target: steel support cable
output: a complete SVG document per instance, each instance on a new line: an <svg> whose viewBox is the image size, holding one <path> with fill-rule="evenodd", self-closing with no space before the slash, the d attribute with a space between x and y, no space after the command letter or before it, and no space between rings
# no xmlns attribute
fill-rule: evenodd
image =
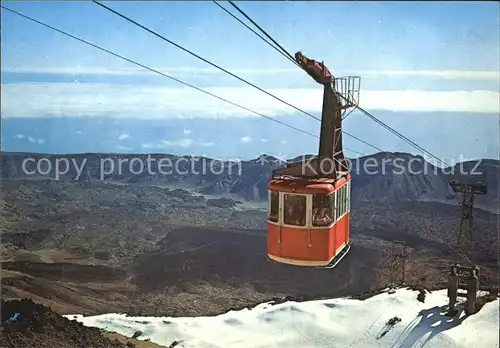
<svg viewBox="0 0 500 348"><path fill-rule="evenodd" d="M292 60L295 62L295 60L293 56L275 40L262 28L254 21L244 12L236 5L230 0L227 1L239 12L256 27L265 35L278 47Z"/></svg>
<svg viewBox="0 0 500 348"><path fill-rule="evenodd" d="M279 47L283 52L279 51L288 59L294 62L294 64L298 66L302 71L304 69L299 65L287 50L283 47L275 40L261 27L251 18L242 10L230 0L227 1L248 20L272 41L275 45ZM247 25L215 1L214 2L226 12L236 19L246 27L253 32L269 45L278 51L278 49L270 43L264 38L259 34L257 33ZM342 132L350 137L363 143L375 149L384 153L388 153L387 152L359 138L345 131ZM344 120L347 116L349 115L345 115ZM319 120L319 118L313 117Z"/></svg>
<svg viewBox="0 0 500 348"><path fill-rule="evenodd" d="M357 109L365 115L381 126L385 128L398 137L420 151L429 155L433 158L451 168L451 165L447 163L443 160L426 150L422 147L402 134L391 127L367 111L355 104L355 108L348 113L342 118L345 119L355 109ZM286 57L290 59L294 59L293 58L290 53L285 49L275 40L262 28L243 11L236 5L230 0L227 1L248 20L265 35L284 52ZM394 157L392 154L377 147L359 138L352 135L345 131L343 133L357 140L390 156L390 157ZM260 34L255 33L270 45L270 43L263 39ZM344 96L344 100L348 101L347 100ZM303 69L300 65L298 66Z"/></svg>
<svg viewBox="0 0 500 348"><path fill-rule="evenodd" d="M193 56L216 68L237 79L253 87L279 101L315 119L320 121L320 119L313 115L295 106L272 94L260 87L244 79L222 67L206 59L182 46L152 30L134 20L103 4L95 0L91 0L96 4L131 23L139 27L144 30L168 43Z"/></svg>
<svg viewBox="0 0 500 348"><path fill-rule="evenodd" d="M237 107L287 127L313 137L320 138L316 135L275 119L271 117L258 112L238 104L188 83L164 73L155 69L113 52L102 47L80 38L62 30L16 11L0 4L0 7L8 11L52 30L102 51L140 67L167 78L203 93L218 99L229 104ZM346 148L346 150L365 156L366 154L360 152L352 149Z"/></svg>
<svg viewBox="0 0 500 348"><path fill-rule="evenodd" d="M277 46L281 48L281 50L279 49L257 32L228 10L221 5L215 0L212 1L225 12L229 15L235 19L249 30L251 31L270 46L281 54L287 59L291 61L291 62L302 70L304 70L302 66L293 58L289 52L280 45L262 28L236 5L230 1L227 1L235 8L256 27L273 41ZM341 120L345 120L347 117L354 109L343 116Z"/></svg>
<svg viewBox="0 0 500 348"><path fill-rule="evenodd" d="M235 19L249 30L259 37L261 39L291 62L302 70L304 70L302 66L293 58L289 52L280 45L262 28L253 20L247 15L238 7L233 3L229 1L232 6L236 8L239 12L267 36L277 45L282 49L279 49L257 32L228 10L221 5L215 0L213 1L216 5L229 15ZM354 109L343 116L341 120L345 120L347 117ZM348 132L343 132L347 134L345 135L352 136Z"/></svg>
<svg viewBox="0 0 500 348"><path fill-rule="evenodd" d="M227 9L221 5L215 0L213 0L214 3L226 13L232 17L245 27L256 35L274 49L297 66L300 67L300 66L296 61L295 59L291 58L288 52L284 51L284 52L279 49L267 40L261 35L253 29L247 24L242 21L242 20L232 13Z"/></svg>
<svg viewBox="0 0 500 348"><path fill-rule="evenodd" d="M438 161L439 162L446 165L447 166L451 167L451 165L447 163L443 160L436 156L419 145L415 142L405 136L382 121L367 111L362 108L358 106L356 106L357 109L364 114L377 123L391 132L414 147L422 152L427 154Z"/></svg>
<svg viewBox="0 0 500 348"><path fill-rule="evenodd" d="M353 108L359 110L359 111L381 126L388 130L392 133L424 154L427 154L441 163L447 165L445 166L451 167L451 165L446 162L433 154L416 143L402 134L385 123L373 115L356 104ZM346 102L350 102L344 96L340 95Z"/></svg>
<svg viewBox="0 0 500 348"><path fill-rule="evenodd" d="M367 111L357 105L356 105L355 109L357 109L364 114L383 127L390 131L397 136L420 151L429 155L435 159L439 162L449 166L451 166L416 143L405 136L371 114ZM276 45L284 52L288 59L293 59L290 53L284 48L275 40L261 27L249 16L235 4L230 0L227 1L248 20L265 35ZM257 33L255 34L260 37L265 41L260 35ZM350 113L350 112L343 118L345 119ZM343 132L348 135L350 135L346 132ZM256 32L249 28L251 30L255 33ZM248 27L245 23L244 25Z"/></svg>
<svg viewBox="0 0 500 348"><path fill-rule="evenodd" d="M80 38L62 30L14 10L1 5L0 7L12 13L43 26L71 38L119 58L137 66L141 67L150 71L177 82L218 99L222 101L272 121L310 136L317 138L320 138L316 135L308 132L280 121L268 116L238 104L188 83L157 70L106 49L102 47ZM364 156L365 154L352 149L347 148L345 149Z"/></svg>
<svg viewBox="0 0 500 348"><path fill-rule="evenodd" d="M150 67L116 53L66 32L62 30L16 11L0 4L0 7L10 12L57 32L71 38L100 50L135 65L172 80L203 93L242 109L280 124L300 132L304 134L319 138L317 135L308 132L280 121L273 118L238 104L219 96L195 86ZM358 153L360 152L349 150Z"/></svg>
<svg viewBox="0 0 500 348"><path fill-rule="evenodd" d="M321 121L321 119L279 98L250 82L242 78L212 62L185 48L137 22L126 16L107 6L102 4L95 0L91 0L96 4L135 25L156 36L170 44L176 47L218 69L259 90L266 94L283 103L312 118L318 121ZM347 135L375 149L379 151L386 152L373 145L354 136L347 132L343 132Z"/></svg>

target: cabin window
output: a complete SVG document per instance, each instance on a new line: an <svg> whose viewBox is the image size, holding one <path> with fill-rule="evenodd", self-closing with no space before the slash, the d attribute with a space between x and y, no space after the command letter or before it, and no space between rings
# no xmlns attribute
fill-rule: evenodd
<svg viewBox="0 0 500 348"><path fill-rule="evenodd" d="M343 191L343 209L342 214L346 214L347 210L347 184L346 184L342 187Z"/></svg>
<svg viewBox="0 0 500 348"><path fill-rule="evenodd" d="M331 224L333 220L333 213L331 196L323 195L313 195L312 206L312 223L313 227L327 226Z"/></svg>
<svg viewBox="0 0 500 348"><path fill-rule="evenodd" d="M342 205L341 214L342 215L344 215L346 211L346 187L344 184L341 188L342 196L341 207Z"/></svg>
<svg viewBox="0 0 500 348"><path fill-rule="evenodd" d="M337 206L336 203L337 196L337 192L333 192L329 197L330 198L331 206L331 213L333 221L336 221L338 215L336 213Z"/></svg>
<svg viewBox="0 0 500 348"><path fill-rule="evenodd" d="M276 191L269 190L269 213L268 217L269 221L276 222L278 222L279 212L279 193Z"/></svg>
<svg viewBox="0 0 500 348"><path fill-rule="evenodd" d="M343 185L337 190L336 194L337 200L336 199L337 204L336 208L337 214L337 218L339 218L346 213L347 209L347 185Z"/></svg>
<svg viewBox="0 0 500 348"><path fill-rule="evenodd" d="M348 181L346 187L346 212L349 212L350 210L350 201L351 191L350 193L351 188L350 181Z"/></svg>
<svg viewBox="0 0 500 348"><path fill-rule="evenodd" d="M302 226L306 226L306 205L307 199L305 195L284 194L284 223L288 225Z"/></svg>
<svg viewBox="0 0 500 348"><path fill-rule="evenodd" d="M336 190L336 217L337 219L340 218L341 214L341 188Z"/></svg>

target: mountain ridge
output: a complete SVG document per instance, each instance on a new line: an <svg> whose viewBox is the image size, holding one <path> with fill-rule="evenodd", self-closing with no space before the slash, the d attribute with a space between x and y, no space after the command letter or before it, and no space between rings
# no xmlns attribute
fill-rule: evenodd
<svg viewBox="0 0 500 348"><path fill-rule="evenodd" d="M142 185L158 185L185 189L198 194L231 197L239 200L263 202L267 200L267 185L274 169L282 167L287 163L274 156L265 154L253 159L237 161L224 161L200 156L153 153L138 154L100 153L66 154L50 154L2 152L1 169L1 179L38 179L75 180L87 185L100 181L108 183ZM500 177L500 161L493 159L480 159L461 162L449 167L439 167L427 161L424 157L402 152L381 153L350 159L350 168L352 179L352 204L359 202L395 202L412 201L425 202L429 201L456 204L458 196L451 189L449 182L453 180L464 182L483 181L487 183L488 191L485 197L478 195L475 202L476 207L499 213L500 209L492 209L499 206L498 192ZM289 163L311 158L307 153L287 161Z"/></svg>

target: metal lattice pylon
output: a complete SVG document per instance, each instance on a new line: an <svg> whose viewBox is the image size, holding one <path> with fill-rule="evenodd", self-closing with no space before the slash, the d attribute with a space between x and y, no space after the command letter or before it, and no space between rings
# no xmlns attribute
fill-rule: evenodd
<svg viewBox="0 0 500 348"><path fill-rule="evenodd" d="M397 284L405 284L406 280L406 269L408 257L408 247L404 241L393 241L392 243L386 251L386 259L387 265L389 272L389 282L391 287Z"/></svg>
<svg viewBox="0 0 500 348"><path fill-rule="evenodd" d="M461 209L461 220L459 229L456 240L456 250L460 256L464 257L471 265L475 265L475 260L473 230L473 214L474 194L486 194L486 184L481 182L472 184L468 183L460 183L453 181L449 183L453 190L458 193L462 193L460 205Z"/></svg>

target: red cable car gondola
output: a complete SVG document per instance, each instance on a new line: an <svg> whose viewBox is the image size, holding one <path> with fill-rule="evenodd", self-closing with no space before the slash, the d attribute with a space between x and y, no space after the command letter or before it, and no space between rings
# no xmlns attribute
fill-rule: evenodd
<svg viewBox="0 0 500 348"><path fill-rule="evenodd" d="M268 186L269 197L267 244L268 257L277 262L300 266L311 266L332 268L350 251L350 236L349 229L351 178L342 148L341 120L346 110L357 105L359 94L359 77L352 76L339 78L334 78L324 64L307 58L298 51L295 56L297 61L314 80L324 86L323 104L319 150L319 156L299 162L288 164L286 168L275 170Z"/></svg>

